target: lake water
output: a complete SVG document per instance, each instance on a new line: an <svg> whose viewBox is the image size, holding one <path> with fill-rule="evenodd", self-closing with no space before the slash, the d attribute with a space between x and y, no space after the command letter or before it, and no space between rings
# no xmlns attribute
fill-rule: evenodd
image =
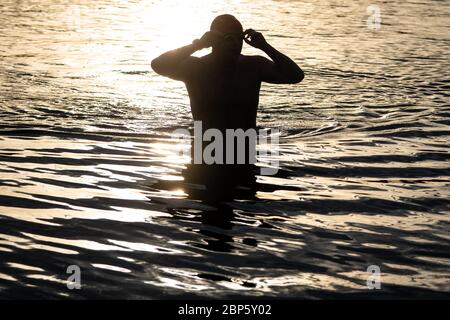
<svg viewBox="0 0 450 320"><path fill-rule="evenodd" d="M331 297L448 297L450 286L450 165L449 34L450 3L445 1L376 1L381 15L381 25L368 17L374 12L370 1L270 1L226 0L165 1L73 0L60 1L2 0L0 10L0 298L161 298L192 297L215 298L246 297L322 298ZM261 31L272 45L293 58L304 70L306 78L300 85L262 85L258 127L280 129L279 172L274 176L259 176L252 195L211 203L195 196L182 180L188 159L179 156L179 150L190 146L172 138L173 129L192 127L188 98L183 84L156 75L150 68L150 60L165 51L187 44L202 35L216 15L227 12L236 15L245 27ZM82 290L67 290L67 266L78 265L81 269ZM368 266L377 265L381 272L381 290L367 290ZM244 54L259 54L256 50L244 46Z"/></svg>

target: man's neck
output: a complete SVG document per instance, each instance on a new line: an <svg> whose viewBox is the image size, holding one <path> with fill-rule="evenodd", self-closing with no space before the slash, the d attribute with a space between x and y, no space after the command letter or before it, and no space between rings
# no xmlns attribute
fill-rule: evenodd
<svg viewBox="0 0 450 320"><path fill-rule="evenodd" d="M240 54L239 56L235 57L230 57L224 56L218 53L213 51L210 55L212 61L217 64L222 66L231 67L235 66L239 60L242 55Z"/></svg>

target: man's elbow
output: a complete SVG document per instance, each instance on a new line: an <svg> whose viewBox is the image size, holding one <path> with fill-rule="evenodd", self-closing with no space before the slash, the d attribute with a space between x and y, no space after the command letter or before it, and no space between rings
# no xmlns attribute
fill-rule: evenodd
<svg viewBox="0 0 450 320"><path fill-rule="evenodd" d="M159 74L160 68L160 64L158 62L158 58L156 58L151 61L151 67L153 70L154 71Z"/></svg>
<svg viewBox="0 0 450 320"><path fill-rule="evenodd" d="M303 71L300 70L300 71L294 74L291 78L289 82L291 83L289 84L297 84L303 81L304 77L304 75Z"/></svg>
<svg viewBox="0 0 450 320"><path fill-rule="evenodd" d="M159 59L160 58L156 58L151 61L151 67L157 74L164 75L164 69L163 65Z"/></svg>

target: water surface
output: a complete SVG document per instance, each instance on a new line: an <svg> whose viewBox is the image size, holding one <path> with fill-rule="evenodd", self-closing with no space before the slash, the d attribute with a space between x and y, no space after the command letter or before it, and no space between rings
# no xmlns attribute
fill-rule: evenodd
<svg viewBox="0 0 450 320"><path fill-rule="evenodd" d="M444 297L450 289L449 152L450 118L448 60L450 4L444 1L377 1L382 13L381 29L371 30L367 25L369 1L250 1L244 0L174 1L67 0L63 1L3 0L0 5L0 298L153 298L193 297L214 298L249 297L318 298L356 296L361 297ZM225 201L210 201L184 183L188 159L179 156L179 151L190 146L170 137L174 129L192 127L188 97L182 83L168 80L153 73L148 63L158 54L185 44L202 35L215 15L226 12L235 13L245 27L262 31L270 43L293 58L304 70L307 78L299 85L263 85L258 120L260 128L280 128L280 170L276 176L258 176L254 190ZM77 264L82 270L82 291L66 289L66 267ZM366 288L367 266L380 265L382 289L375 292ZM245 47L244 54L259 54L256 50Z"/></svg>

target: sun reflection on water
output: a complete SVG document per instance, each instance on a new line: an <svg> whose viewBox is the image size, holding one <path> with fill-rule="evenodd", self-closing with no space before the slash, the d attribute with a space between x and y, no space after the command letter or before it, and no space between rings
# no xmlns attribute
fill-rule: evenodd
<svg viewBox="0 0 450 320"><path fill-rule="evenodd" d="M12 295L32 287L37 297L67 297L65 266L78 263L88 275L83 294L104 298L99 292L108 293L109 297L170 297L188 292L204 297L249 296L320 296L324 293L365 293L365 269L376 260L383 269L386 292L397 296L432 290L448 291L448 245L449 235L448 140L448 81L442 78L442 70L448 70L445 13L437 2L424 4L410 1L393 1L382 5L384 25L380 31L366 30L366 2L333 3L329 1L168 0L164 1L24 1L4 0L1 6L0 116L2 120L0 147L0 287ZM223 12L234 12L244 25L262 31L270 43L299 62L307 74L302 86L262 86L258 123L261 127L281 129L280 169L276 176L257 176L254 188L218 203L205 186L186 181L190 142L177 140L170 134L174 129L191 127L192 121L185 85L153 74L149 61L163 52L189 43L206 32L213 17ZM244 54L263 54L245 45ZM260 166L267 166L272 157L268 155Z"/></svg>

